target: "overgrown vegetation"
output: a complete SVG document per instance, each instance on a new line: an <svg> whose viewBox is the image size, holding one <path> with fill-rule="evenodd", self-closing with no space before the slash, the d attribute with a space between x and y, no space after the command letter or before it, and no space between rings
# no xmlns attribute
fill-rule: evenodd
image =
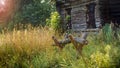
<svg viewBox="0 0 120 68"><path fill-rule="evenodd" d="M13 19L9 22L8 27L10 27L12 29L14 25L19 24L31 24L35 26L41 25L44 26L46 25L46 19L50 17L51 12L55 11L55 7L52 5L51 4L49 0L28 0L30 1L26 0L19 0L21 1L17 1L18 6L15 13L14 14Z"/></svg>
<svg viewBox="0 0 120 68"><path fill-rule="evenodd" d="M46 19L47 25L56 31L59 31L60 32L62 28L62 22L61 24L60 19L61 21L60 16L58 12L52 12L50 18Z"/></svg>
<svg viewBox="0 0 120 68"><path fill-rule="evenodd" d="M66 45L66 47L62 50L64 51L59 51L59 48L52 46L53 44L53 40L52 42L51 36L54 35L54 31L49 29L48 28L48 27L43 28L41 27L36 27L36 28L29 25L30 26L25 26L28 28L24 30L18 30L14 29L14 31L10 32L6 30L3 30L1 35L0 33L0 68L87 68L85 67L92 68L119 68L120 60L120 52L119 54L120 49L118 48L120 48L119 43L120 45L120 39L109 39L111 40L109 43L105 41L109 41L106 37L103 32L105 30L99 31L101 32L97 34L93 34L88 37L89 44L88 45L84 47L83 52L85 60L88 63L86 64L81 57L80 55L78 59L77 56L76 51L73 45L71 44ZM120 37L119 33L118 32L118 37ZM107 31L106 32L107 34Z"/></svg>
<svg viewBox="0 0 120 68"><path fill-rule="evenodd" d="M13 20L11 20L7 27L7 28L2 29L2 27L1 26L0 33L0 68L120 68L120 30L117 31L118 36L113 36L115 35L114 32L109 25L107 25L98 33L94 33L90 34L88 38L86 39L90 42L89 43L88 45L84 47L83 52L84 56L83 56L85 60L84 61L80 54L79 58L73 45L74 44L67 44L63 50L61 52L58 47L52 46L55 44L54 43L51 37L54 35L60 34L62 30L67 28L61 25L64 24L60 22L60 17L58 13L54 11L54 6L50 5L49 2L50 4L49 0L20 0L20 5L18 9L18 10L14 16ZM70 16L68 16L67 15L66 20L69 20ZM55 3L55 0L51 0L51 2ZM31 23L31 25L28 25L28 23ZM56 36L59 37L59 36L60 35ZM22 26L21 24L22 22Z"/></svg>

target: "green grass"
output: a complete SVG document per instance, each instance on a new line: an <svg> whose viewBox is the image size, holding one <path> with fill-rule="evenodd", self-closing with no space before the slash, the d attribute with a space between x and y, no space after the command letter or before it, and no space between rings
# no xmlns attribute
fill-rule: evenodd
<svg viewBox="0 0 120 68"><path fill-rule="evenodd" d="M115 39L114 37L111 29L109 30L110 27L105 27L105 29L104 29L97 34L90 34L88 38L89 44L84 47L83 50L84 57L87 64L85 63L81 57L80 55L78 59L78 57L76 53L76 51L73 45L71 44L66 45L64 49L61 51L56 47L51 45L54 43L52 39L51 40L52 35L55 35L54 31L47 28L37 28L29 27L29 29L23 30L15 30L11 32L7 31L7 32L2 31L4 32L1 34L0 35L0 68L87 68L118 68L120 67L119 63L120 65L120 34L118 30L118 39Z"/></svg>

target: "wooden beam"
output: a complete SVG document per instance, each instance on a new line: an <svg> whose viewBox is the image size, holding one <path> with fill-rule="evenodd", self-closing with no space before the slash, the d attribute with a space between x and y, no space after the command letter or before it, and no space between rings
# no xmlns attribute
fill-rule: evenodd
<svg viewBox="0 0 120 68"><path fill-rule="evenodd" d="M95 28L97 29L77 29L74 31L78 32L76 31L81 32L99 32L100 30L100 28Z"/></svg>

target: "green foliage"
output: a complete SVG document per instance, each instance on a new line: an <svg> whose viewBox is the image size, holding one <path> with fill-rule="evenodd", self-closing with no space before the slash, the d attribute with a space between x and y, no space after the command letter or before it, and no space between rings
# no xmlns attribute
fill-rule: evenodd
<svg viewBox="0 0 120 68"><path fill-rule="evenodd" d="M58 13L59 12L52 12L50 17L51 18L46 20L47 23L52 29L60 31L61 29L60 16Z"/></svg>
<svg viewBox="0 0 120 68"><path fill-rule="evenodd" d="M69 16L71 15L67 15L66 17L66 21L70 20L71 17Z"/></svg>
<svg viewBox="0 0 120 68"><path fill-rule="evenodd" d="M14 26L13 25L20 23L25 24L29 23L35 26L41 25L45 26L43 25L46 25L45 20L46 22L46 18L49 18L52 11L53 12L55 9L55 7L49 3L49 0L22 0L20 1L21 3L20 2L19 7L15 14L14 13L14 17L12 21L11 19L9 26L10 28Z"/></svg>
<svg viewBox="0 0 120 68"><path fill-rule="evenodd" d="M28 22L30 22L34 25L39 25L37 24L45 25L45 21L47 17L48 18L49 17L51 12L53 9L53 8L48 2L50 1L46 0L33 0L33 2L29 4L23 6L22 11L22 15L24 20Z"/></svg>
<svg viewBox="0 0 120 68"><path fill-rule="evenodd" d="M114 35L114 33L112 29L110 24L106 24L104 28L103 26L103 38L106 43L107 43L111 42L114 37L113 33Z"/></svg>
<svg viewBox="0 0 120 68"><path fill-rule="evenodd" d="M108 45L102 50L106 53L103 53L99 51L97 51L91 55L90 59L91 58L90 64L91 62L91 68L93 67L93 68L97 67L98 68L103 68L101 67L110 68L111 67L111 63L112 59L111 61L112 58L110 56L110 49L111 49L110 45Z"/></svg>

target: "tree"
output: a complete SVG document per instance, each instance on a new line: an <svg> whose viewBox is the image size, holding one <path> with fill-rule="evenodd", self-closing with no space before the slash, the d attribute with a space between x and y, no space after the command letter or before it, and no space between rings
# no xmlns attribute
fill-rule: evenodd
<svg viewBox="0 0 120 68"><path fill-rule="evenodd" d="M48 18L49 17L52 11L54 11L54 7L49 3L49 0L20 0L18 9L15 15L14 14L14 19L12 20L15 20L11 22L14 24L15 22L15 24L19 23L19 22L23 24L30 23L35 26L41 24L39 25L43 25L43 27L46 23L45 24L46 18Z"/></svg>

